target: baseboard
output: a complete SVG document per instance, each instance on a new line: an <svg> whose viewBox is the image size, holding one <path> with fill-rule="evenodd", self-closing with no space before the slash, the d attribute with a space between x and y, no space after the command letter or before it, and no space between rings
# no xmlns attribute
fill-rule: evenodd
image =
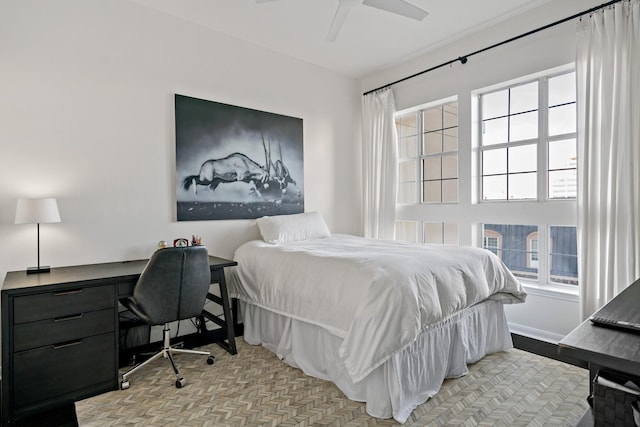
<svg viewBox="0 0 640 427"><path fill-rule="evenodd" d="M511 333L535 339L541 341L550 343L555 344L559 343L562 338L564 338L564 335L559 334L548 331L538 329L516 323L508 322L508 326Z"/></svg>

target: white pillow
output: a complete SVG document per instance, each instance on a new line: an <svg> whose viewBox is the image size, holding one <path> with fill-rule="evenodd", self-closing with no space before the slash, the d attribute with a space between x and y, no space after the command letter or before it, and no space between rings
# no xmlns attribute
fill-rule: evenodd
<svg viewBox="0 0 640 427"><path fill-rule="evenodd" d="M317 212L306 213L276 216L267 216L259 218L256 221L264 241L271 244L276 244L306 240L326 238L332 236L321 214Z"/></svg>

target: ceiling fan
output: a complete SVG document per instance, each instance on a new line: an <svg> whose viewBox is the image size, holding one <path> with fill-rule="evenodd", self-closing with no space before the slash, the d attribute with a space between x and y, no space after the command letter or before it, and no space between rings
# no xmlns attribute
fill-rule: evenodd
<svg viewBox="0 0 640 427"><path fill-rule="evenodd" d="M360 4L366 5L372 7L409 18L416 20L421 21L428 15L428 12L403 0L338 0L338 6L335 13L327 34L326 40L330 42L335 41L340 30L351 8ZM264 3L276 0L254 0L258 3Z"/></svg>

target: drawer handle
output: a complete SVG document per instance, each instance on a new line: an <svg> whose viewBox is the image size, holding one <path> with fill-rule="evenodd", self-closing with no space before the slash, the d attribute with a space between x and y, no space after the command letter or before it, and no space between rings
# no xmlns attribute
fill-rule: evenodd
<svg viewBox="0 0 640 427"><path fill-rule="evenodd" d="M80 319L83 317L83 313L78 313L80 314L75 314L61 317L53 318L54 322L61 322L71 320L75 320Z"/></svg>
<svg viewBox="0 0 640 427"><path fill-rule="evenodd" d="M58 292L56 292L55 291L54 296L63 296L75 294L83 292L83 289L78 289L74 290Z"/></svg>
<svg viewBox="0 0 640 427"><path fill-rule="evenodd" d="M60 349L77 345L82 343L82 340L79 340L75 341L58 344L53 345L54 350Z"/></svg>

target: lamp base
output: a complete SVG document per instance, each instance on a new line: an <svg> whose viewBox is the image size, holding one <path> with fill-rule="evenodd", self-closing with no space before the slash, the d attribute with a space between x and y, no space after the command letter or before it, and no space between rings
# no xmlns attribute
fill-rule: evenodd
<svg viewBox="0 0 640 427"><path fill-rule="evenodd" d="M26 273L29 274L48 273L50 272L50 266L39 266L37 267L28 267Z"/></svg>

